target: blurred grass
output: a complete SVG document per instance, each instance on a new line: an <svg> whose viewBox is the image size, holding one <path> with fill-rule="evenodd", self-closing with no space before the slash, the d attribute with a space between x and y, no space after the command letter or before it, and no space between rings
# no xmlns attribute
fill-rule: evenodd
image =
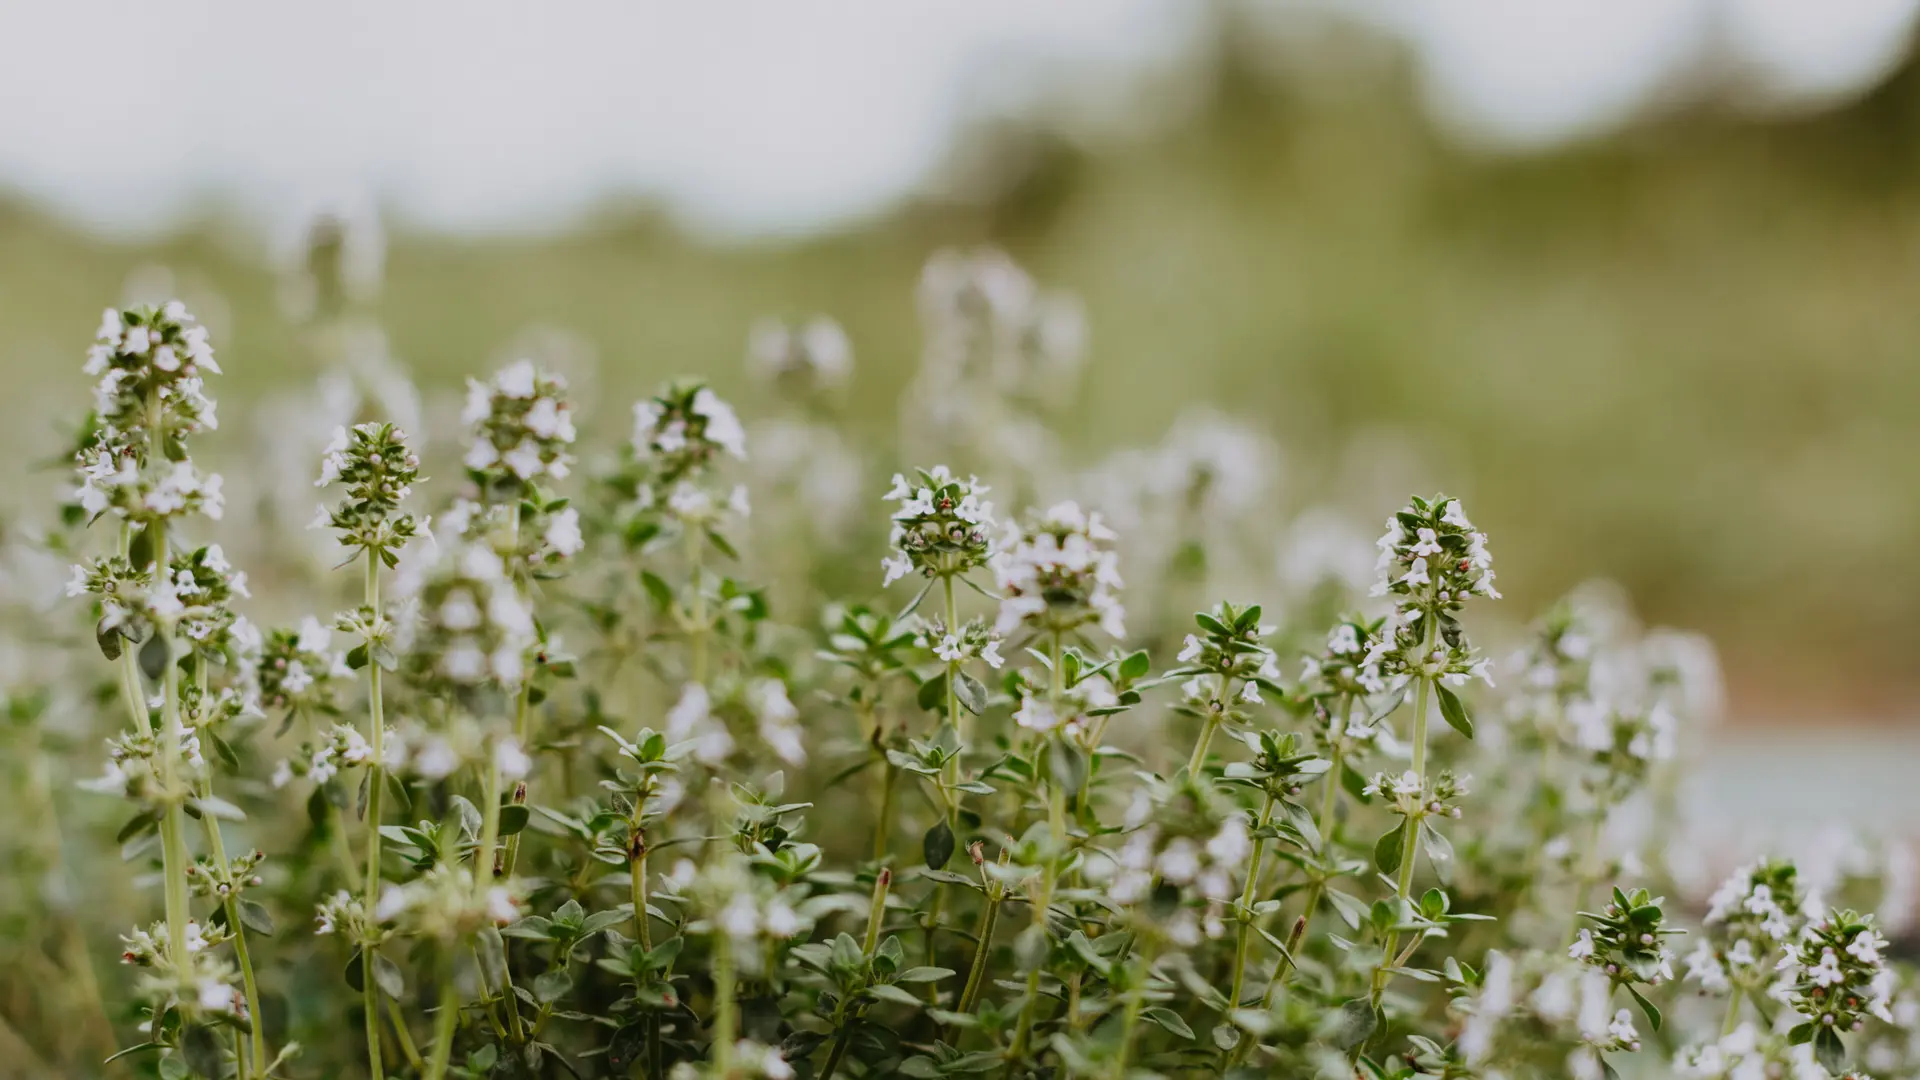
<svg viewBox="0 0 1920 1080"><path fill-rule="evenodd" d="M1920 683L1919 591L1920 331L1912 299L1920 241L1920 75L1910 66L1861 102L1818 115L1763 121L1705 109L1671 115L1614 137L1528 158L1481 156L1438 137L1420 116L1399 65L1358 66L1332 96L1226 62L1207 110L1175 130L1091 155L1036 131L983 130L958 157L995 162L1005 182L978 202L917 204L836 236L735 247L703 246L645 209L611 210L585 228L547 240L393 236L378 312L398 354L429 382L451 386L532 322L569 328L599 348L605 424L624 426L623 404L661 375L692 369L740 392L744 330L755 315L831 312L849 329L860 361L851 422L883 435L918 354L912 291L921 260L938 245L992 241L1006 246L1044 281L1080 292L1093 325L1095 368L1067 429L1086 451L1156 438L1184 404L1208 400L1274 427L1292 454L1287 485L1299 499L1335 496L1354 443L1422 446L1421 479L1471 496L1477 520L1493 533L1514 608L1532 608L1594 573L1623 580L1648 618L1707 629L1724 648L1738 710L1750 719L1910 718ZM222 414L236 415L245 396L310 376L298 329L279 316L259 245L211 219L163 241L123 246L85 237L17 202L0 207L0 362L15 390L0 405L10 447L52 435L47 403L71 410L85 401L77 364L100 307L117 299L130 270L157 262L216 291L230 307Z"/></svg>

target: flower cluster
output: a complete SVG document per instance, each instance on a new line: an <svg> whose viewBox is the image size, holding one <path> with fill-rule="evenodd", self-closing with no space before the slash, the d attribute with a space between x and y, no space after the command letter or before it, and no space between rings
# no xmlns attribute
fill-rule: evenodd
<svg viewBox="0 0 1920 1080"><path fill-rule="evenodd" d="M1829 1074L1816 1062L1811 1044L1794 1045L1784 1038L1764 1033L1752 1023L1742 1023L1713 1042L1680 1050L1673 1062L1674 1075L1685 1080L1771 1080L1776 1077L1786 1080L1827 1080ZM1861 1074L1852 1074L1851 1080L1871 1080Z"/></svg>
<svg viewBox="0 0 1920 1080"><path fill-rule="evenodd" d="M513 882L479 883L468 866L439 865L404 883L386 882L370 916L378 924L394 924L409 934L451 943L482 928L510 925L524 913L524 902Z"/></svg>
<svg viewBox="0 0 1920 1080"><path fill-rule="evenodd" d="M75 495L84 512L95 517L109 511L131 518L167 517L196 512L218 519L225 504L220 476L200 473L183 451L185 437L218 427L215 405L204 393L203 375L219 372L207 333L177 300L157 309L107 310L83 370L97 379L93 425L77 455L82 481Z"/></svg>
<svg viewBox="0 0 1920 1080"><path fill-rule="evenodd" d="M775 382L794 385L801 392L812 392L838 386L846 382L852 372L853 354L849 339L839 323L827 316L815 316L800 324L791 324L772 319L761 320L752 328L747 355L753 367Z"/></svg>
<svg viewBox="0 0 1920 1080"><path fill-rule="evenodd" d="M262 644L256 675L262 707L299 713L336 711L339 691L352 676L343 654L333 648L333 631L315 617L304 618L298 629L273 629Z"/></svg>
<svg viewBox="0 0 1920 1080"><path fill-rule="evenodd" d="M676 484L702 478L722 455L743 461L747 458L745 431L733 409L701 381L669 384L653 397L635 404L632 446L637 457L650 466L651 483L666 490L669 503Z"/></svg>
<svg viewBox="0 0 1920 1080"><path fill-rule="evenodd" d="M561 480L570 475L576 430L565 397L566 381L524 359L509 364L488 381L469 380L467 402L461 419L471 428L472 438L464 462L470 476L484 493L514 495L527 491L541 479Z"/></svg>
<svg viewBox="0 0 1920 1080"><path fill-rule="evenodd" d="M143 970L135 989L142 998L150 1002L156 1019L170 1007L182 1008L201 1020L245 1015L247 1010L233 965L215 954L214 949L228 937L221 928L204 927L198 922L188 922L185 928L185 961L177 962L167 944L168 931L164 924L155 924L149 929L136 928L123 938L122 962Z"/></svg>
<svg viewBox="0 0 1920 1080"><path fill-rule="evenodd" d="M885 498L899 504L893 515L889 541L892 552L882 563L884 586L915 572L930 579L958 577L988 562L991 555L989 533L994 526L993 503L982 498L989 489L974 476L962 481L942 464L917 471L918 483L910 483L903 474L896 474Z"/></svg>
<svg viewBox="0 0 1920 1080"><path fill-rule="evenodd" d="M1889 943L1876 929L1872 917L1836 909L1823 918L1810 921L1798 941L1787 949L1778 967L1788 984L1788 1002L1807 1020L1794 1031L1795 1043L1813 1041L1818 1055L1840 1034L1862 1031L1869 1016L1892 1022L1890 1007L1892 977L1885 965L1883 952Z"/></svg>
<svg viewBox="0 0 1920 1080"><path fill-rule="evenodd" d="M926 367L951 380L974 378L1013 392L1032 392L1040 385L1076 367L1084 355L1086 332L1080 306L1072 297L1044 292L1023 269L1002 252L989 249L974 252L942 251L925 264L919 287L920 308L927 332Z"/></svg>
<svg viewBox="0 0 1920 1080"><path fill-rule="evenodd" d="M1615 887L1610 902L1600 914L1582 913L1582 917L1595 924L1590 928L1582 928L1568 951L1569 957L1601 969L1615 985L1656 985L1673 979L1673 953L1664 945L1664 938L1683 932L1663 927L1663 899L1652 897L1646 889L1636 889L1631 895Z"/></svg>
<svg viewBox="0 0 1920 1080"><path fill-rule="evenodd" d="M322 470L315 487L338 483L346 488L345 498L331 510L323 509L315 523L333 528L344 547L375 553L389 568L397 563L399 551L417 535L431 536L427 523L400 509L419 479L419 459L407 445L406 434L390 423L372 422L337 428L322 457Z"/></svg>
<svg viewBox="0 0 1920 1080"><path fill-rule="evenodd" d="M538 640L532 613L508 576L506 564L492 548L481 542L469 541L448 547L429 569L417 593L419 617L405 643L422 675L459 687L475 687L489 682L515 687L527 675L527 652Z"/></svg>
<svg viewBox="0 0 1920 1080"><path fill-rule="evenodd" d="M1125 637L1125 612L1116 593L1122 585L1113 544L1116 535L1104 525L1099 514L1085 512L1074 502L1061 502L1019 524L1011 521L990 563L1002 598L994 630L1005 637L1024 627L1038 634L1071 632L1091 623L1116 640Z"/></svg>
<svg viewBox="0 0 1920 1080"><path fill-rule="evenodd" d="M1709 992L1724 993L1736 986L1748 993L1763 987L1772 974L1773 958L1803 927L1802 900L1794 863L1776 860L1761 860L1737 871L1713 893L1704 922L1707 935L1686 958L1687 977Z"/></svg>

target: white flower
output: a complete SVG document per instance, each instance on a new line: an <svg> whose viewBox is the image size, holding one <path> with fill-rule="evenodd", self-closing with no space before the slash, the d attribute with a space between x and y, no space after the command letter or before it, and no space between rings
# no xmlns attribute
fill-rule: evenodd
<svg viewBox="0 0 1920 1080"><path fill-rule="evenodd" d="M1051 731L1060 725L1061 719L1049 704L1033 696L1028 696L1022 700L1021 706L1014 714L1013 718L1019 727L1041 732Z"/></svg>
<svg viewBox="0 0 1920 1080"><path fill-rule="evenodd" d="M706 419L705 432L707 439L720 446L733 457L742 460L746 459L745 431L733 410L708 388L703 387L695 393L690 406L692 412Z"/></svg>
<svg viewBox="0 0 1920 1080"><path fill-rule="evenodd" d="M1182 664L1191 663L1201 658L1203 647L1202 643L1194 634L1187 634L1184 639L1183 647L1177 657L1177 661Z"/></svg>
<svg viewBox="0 0 1920 1080"><path fill-rule="evenodd" d="M504 925L515 921L520 917L521 911L519 902L507 886L495 885L488 889L486 895L486 911L488 918L497 924Z"/></svg>
<svg viewBox="0 0 1920 1080"><path fill-rule="evenodd" d="M1616 1013L1608 1027L1608 1033L1621 1043L1629 1045L1637 1042L1639 1037L1629 1010L1621 1007Z"/></svg>
<svg viewBox="0 0 1920 1080"><path fill-rule="evenodd" d="M881 565L884 575L882 583L883 587L889 586L895 581L912 572L914 566L905 554L895 554L883 559Z"/></svg>
<svg viewBox="0 0 1920 1080"><path fill-rule="evenodd" d="M710 700L704 685L690 682L684 686L680 698L666 715L666 735L672 739L683 739L707 720L710 714Z"/></svg>
<svg viewBox="0 0 1920 1080"><path fill-rule="evenodd" d="M531 360L521 359L509 365L497 374L494 381L494 387L502 396L518 399L525 399L533 397L536 391L536 370Z"/></svg>
<svg viewBox="0 0 1920 1080"><path fill-rule="evenodd" d="M582 550L585 542L580 528L578 512L570 506L553 515L548 524L545 534L545 543L562 557L570 557Z"/></svg>
<svg viewBox="0 0 1920 1080"><path fill-rule="evenodd" d="M509 737L500 740L495 744L493 758L495 767L503 778L516 780L524 777L529 773L532 763L530 757L524 752L516 739Z"/></svg>
<svg viewBox="0 0 1920 1080"><path fill-rule="evenodd" d="M1846 948L1847 952L1856 958L1860 963L1870 965L1879 963L1881 959L1880 949L1888 942L1872 929L1867 929L1860 932Z"/></svg>
<svg viewBox="0 0 1920 1080"><path fill-rule="evenodd" d="M1583 961L1592 957L1595 952L1595 944L1590 929L1580 929L1577 940L1568 948L1568 956L1573 959Z"/></svg>

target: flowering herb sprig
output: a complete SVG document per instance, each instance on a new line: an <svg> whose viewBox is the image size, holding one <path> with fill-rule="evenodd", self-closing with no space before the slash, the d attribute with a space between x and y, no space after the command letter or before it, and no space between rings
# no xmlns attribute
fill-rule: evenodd
<svg viewBox="0 0 1920 1080"><path fill-rule="evenodd" d="M1662 1026L1662 1014L1638 987L1656 986L1673 980L1673 952L1665 945L1665 938L1685 932L1664 927L1663 899L1652 897L1646 889L1636 889L1630 894L1616 887L1608 904L1599 914L1582 912L1581 917L1594 925L1582 928L1567 953L1570 958L1603 971L1613 989L1625 989L1656 1031Z"/></svg>
<svg viewBox="0 0 1920 1080"><path fill-rule="evenodd" d="M1263 692L1284 696L1277 659L1266 639L1274 629L1261 623L1262 609L1259 605L1238 606L1222 603L1209 612L1198 613L1193 617L1200 634L1187 633L1177 660L1179 665L1164 674L1166 680L1185 680L1182 700L1173 708L1176 713L1198 720L1201 724L1186 769L1197 774L1205 763L1214 735L1223 727L1238 731L1252 719L1251 707L1265 703Z"/></svg>
<svg viewBox="0 0 1920 1080"><path fill-rule="evenodd" d="M217 1058L211 1024L230 1023L248 1034L234 1048L259 1072L267 1068L264 1034L249 1018L258 1016L259 998L235 881L250 880L255 859L228 860L219 821L244 816L235 805L215 795L203 741L237 763L220 730L256 709L249 680L258 638L230 605L247 594L246 575L236 572L217 545L175 549L173 523L196 514L219 520L225 508L221 477L200 471L189 454L188 438L217 427L215 403L204 393L204 375L219 373L207 331L176 300L161 307L106 312L84 369L97 379L93 417L77 457L80 508L94 520L110 514L121 523L116 555L77 567L69 593L100 596L96 637L105 656L120 663L120 689L133 729L114 740L107 776L91 786L141 799L145 804L123 835L134 838L156 828L161 838L165 941L128 949L131 957L161 973L143 980L156 1035L170 1005L193 999L186 990L196 986L203 1014L173 1028L170 1040L183 1055L202 1064ZM232 966L206 952L206 936L191 934L190 889L196 873L225 887L217 895L235 953ZM204 864L193 861L184 836L188 808L203 824L209 851ZM158 723L151 713L142 675L157 682ZM215 686L207 669L209 660L227 667L224 686ZM242 993L225 992L222 971L237 974Z"/></svg>
<svg viewBox="0 0 1920 1080"><path fill-rule="evenodd" d="M1823 917L1811 920L1798 941L1788 948L1778 967L1789 982L1788 1001L1804 1020L1788 1033L1791 1044L1812 1044L1817 1060L1829 1071L1837 1074L1847 1069L1843 1034L1862 1032L1869 1017L1891 1022L1890 981L1883 954L1889 943L1875 928L1873 917L1848 910L1833 910Z"/></svg>
<svg viewBox="0 0 1920 1080"><path fill-rule="evenodd" d="M328 760L367 767L363 799L367 831L362 910L374 910L383 892L382 826L389 760L400 747L388 744L383 673L398 671L398 630L383 601L381 569L398 566L403 550L418 537L432 538L428 522L417 519L402 506L420 479L418 458L408 446L405 433L389 422L371 422L337 430L323 455L317 486L341 485L346 497L321 515L345 547L360 554L364 561L362 605L338 617L336 626L359 640L344 657L347 666L367 672L368 714L365 736L355 729L336 725ZM378 952L384 935L368 933L363 923L354 958L362 972L362 1004L371 1076L383 1076L380 979L371 977L374 968L390 962Z"/></svg>
<svg viewBox="0 0 1920 1080"><path fill-rule="evenodd" d="M1744 998L1759 1002L1777 976L1773 965L1780 951L1801 934L1805 921L1802 909L1804 899L1793 862L1766 859L1738 869L1713 893L1705 919L1703 937L1686 958L1686 978L1709 993L1729 995L1726 1031L1736 1027Z"/></svg>
<svg viewBox="0 0 1920 1080"><path fill-rule="evenodd" d="M1417 853L1424 847L1430 854L1444 851L1428 821L1427 777L1429 697L1437 695L1441 713L1448 724L1471 739L1474 729L1468 708L1453 689L1476 675L1491 683L1489 662L1476 654L1455 616L1470 595L1497 597L1486 536L1473 528L1457 499L1438 494L1430 499L1414 498L1387 522L1387 530L1376 542L1380 552L1374 595L1393 597L1394 608L1380 637L1370 644L1360 666L1378 668L1395 696L1376 715L1389 713L1404 696L1409 682L1414 687L1411 781L1397 785L1422 789L1422 800L1388 836L1398 836L1400 850L1396 859L1376 845L1376 864L1397 868L1397 897L1403 907L1409 904ZM1398 930L1387 933L1382 962L1373 979L1372 1002L1377 1010L1392 969L1403 963L1398 956Z"/></svg>

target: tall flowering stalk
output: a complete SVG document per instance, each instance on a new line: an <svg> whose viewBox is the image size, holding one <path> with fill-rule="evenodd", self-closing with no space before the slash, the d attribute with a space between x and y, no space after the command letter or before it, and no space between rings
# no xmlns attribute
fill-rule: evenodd
<svg viewBox="0 0 1920 1080"><path fill-rule="evenodd" d="M1009 1056L1017 1064L1028 1051L1034 1016L1039 1004L1042 949L1048 942L1048 917L1062 873L1071 856L1067 824L1067 802L1084 788L1089 778L1089 748L1065 736L1064 724L1075 717L1066 707L1066 691L1074 682L1078 657L1064 650L1066 638L1092 626L1115 638L1125 637L1124 609L1116 593L1122 584L1112 546L1115 536L1096 513L1085 513L1076 503L1064 502L1031 516L1023 523L1011 523L991 563L1002 598L994 630L1001 635L1018 635L1045 642L1048 673L1044 696L1023 684L1014 723L1032 733L1037 741L1030 758L1034 778L1044 777L1048 839L1038 887L1030 899L1032 909L1031 946L1024 950L1028 968L1026 990Z"/></svg>
<svg viewBox="0 0 1920 1080"><path fill-rule="evenodd" d="M183 551L170 531L174 521L198 513L218 520L224 509L222 480L192 463L188 438L217 427L215 404L204 392L203 376L220 372L206 332L177 300L162 307L106 312L84 369L98 379L91 425L78 453L80 507L92 520L111 515L122 522L116 554L76 567L69 594L98 596L97 640L104 654L121 664L120 687L134 730L114 741L106 775L91 786L135 797L144 804L135 828L157 827L161 840L165 922L161 945L139 931L125 959L156 971L144 983L156 1023L170 1006L188 1011L190 1023L175 1030L182 1054L204 1061L211 1024L230 1024L250 1032L250 1050L235 1052L242 1074L267 1068L257 989L245 935L241 891L255 880L256 854L228 859L218 821L241 816L238 808L214 796L201 736L218 741L218 728L258 708L246 685L233 679L218 689L203 674L207 657L238 673L257 656L259 636L230 610L231 599L247 595L245 575L233 571L218 546ZM226 989L234 970L211 956L208 935L191 919L189 893L193 886L220 900L243 990ZM204 863L192 863L185 839L185 810L190 806L205 825L210 853ZM143 686L140 658L150 650L159 693L157 730Z"/></svg>
<svg viewBox="0 0 1920 1080"><path fill-rule="evenodd" d="M1382 637L1370 646L1361 665L1377 668L1396 690L1396 705L1411 682L1414 694L1411 768L1400 777L1376 779L1375 790L1390 791L1402 822L1376 845L1375 860L1384 874L1398 872L1396 893L1399 905L1411 904L1414 868L1421 846L1445 859L1451 853L1429 819L1451 813L1456 787L1452 775L1443 773L1437 786L1427 772L1430 698L1437 695L1444 720L1470 739L1474 731L1467 707L1452 689L1477 676L1491 684L1490 663L1476 654L1455 617L1470 596L1499 597L1484 534L1474 530L1457 500L1440 494L1428 500L1417 497L1388 521L1386 533L1378 540L1380 577L1373 594L1395 598L1395 606ZM1372 1000L1376 1009L1393 969L1401 965L1398 923L1386 936L1382 957L1373 979Z"/></svg>
<svg viewBox="0 0 1920 1080"><path fill-rule="evenodd" d="M945 610L923 639L943 669L921 683L917 701L923 709L942 707L943 723L928 744L914 744L912 757L900 752L889 753L890 765L909 764L932 780L942 815L923 838L923 854L929 869L942 870L957 848L965 757L970 745L970 726L966 717L986 710L987 688L964 669L976 657L997 668L1001 664L997 637L978 624L963 625L959 619L955 585L960 581L978 589L966 575L988 563L992 553L989 534L994 525L992 502L983 498L989 489L972 476L962 481L943 464L917 471L915 482L897 473L884 499L898 504L891 516L890 553L882 562L884 587L913 574L926 580L901 615L911 614L937 585L941 590ZM935 888L927 918L927 959L931 962L947 893L944 884Z"/></svg>
<svg viewBox="0 0 1920 1080"><path fill-rule="evenodd" d="M317 487L338 483L346 489L345 499L322 515L345 547L360 552L364 562L363 606L338 618L337 627L360 639L346 663L367 671L368 719L365 740L365 781L366 851L363 908L371 911L377 904L383 883L381 831L389 732L384 716L383 672L397 669L394 626L382 603L381 570L396 566L405 546L418 537L430 535L426 524L400 508L419 478L419 461L406 444L406 434L390 423L364 423L351 429L337 429L324 455ZM358 942L370 1075L383 1078L380 1026L381 991L374 970L379 940L363 936Z"/></svg>

